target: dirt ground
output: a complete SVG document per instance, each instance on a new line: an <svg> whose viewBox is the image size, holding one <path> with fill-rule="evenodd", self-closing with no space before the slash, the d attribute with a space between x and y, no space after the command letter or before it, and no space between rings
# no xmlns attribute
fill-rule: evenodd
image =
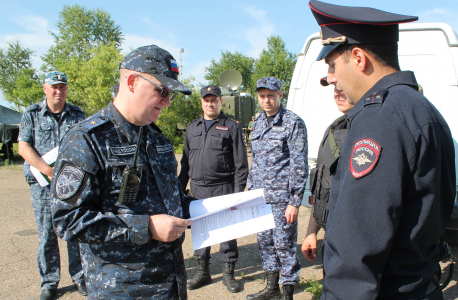
<svg viewBox="0 0 458 300"><path fill-rule="evenodd" d="M0 299L19 299L23 300L38 299L41 292L40 283L36 260L36 251L38 240L36 225L30 199L29 187L24 178L21 165L0 166L0 230L1 234L0 245ZM233 294L228 292L221 282L222 276L222 264L219 260L218 254L219 246L212 247L211 268L213 283L200 289L189 292L189 299L246 299L246 295L257 292L264 287L263 276L260 257L256 242L256 235L252 235L238 239L239 251L239 260L236 266L236 278L243 288L239 293ZM300 275L303 280L311 279L322 280L322 270L321 253L317 254L319 258L316 263L311 263L305 260L300 251L309 219L309 213L307 207L301 207L299 215L298 256L302 267ZM67 271L68 263L65 242L59 241L61 252L61 280L58 291L59 295L56 299L84 299L77 292ZM190 230L188 230L183 249L189 279L195 273L195 260L193 255ZM452 281L445 291L445 299L458 299L458 272L456 272ZM296 285L294 298L299 300L312 299L312 294L304 291L304 285ZM458 254L458 247L452 247L453 253ZM320 244L323 237L322 231L319 236Z"/></svg>

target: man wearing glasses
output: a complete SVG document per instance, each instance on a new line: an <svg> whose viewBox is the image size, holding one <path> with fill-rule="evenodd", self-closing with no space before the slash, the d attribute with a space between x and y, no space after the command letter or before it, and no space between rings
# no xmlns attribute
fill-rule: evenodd
<svg viewBox="0 0 458 300"><path fill-rule="evenodd" d="M88 299L147 299L187 299L185 268L182 247L188 218L189 200L180 191L176 173L177 167L173 146L154 123L163 109L176 97L177 91L189 96L192 91L178 81L178 70L175 60L169 52L154 45L137 48L126 56L120 65L120 80L119 91L114 102L70 130L62 145L52 182L53 198L53 222L56 232L62 239L80 242L84 270L87 278Z"/></svg>

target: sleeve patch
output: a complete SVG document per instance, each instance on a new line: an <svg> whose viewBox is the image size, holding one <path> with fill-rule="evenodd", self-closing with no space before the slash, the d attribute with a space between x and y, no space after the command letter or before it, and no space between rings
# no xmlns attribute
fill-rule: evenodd
<svg viewBox="0 0 458 300"><path fill-rule="evenodd" d="M300 137L295 140L295 147L298 151L302 151L304 149L305 145L305 139Z"/></svg>
<svg viewBox="0 0 458 300"><path fill-rule="evenodd" d="M350 161L350 170L353 177L357 179L365 176L369 174L374 168L380 156L381 146L374 141L370 139L362 139L355 142L352 152L352 155Z"/></svg>
<svg viewBox="0 0 458 300"><path fill-rule="evenodd" d="M56 182L55 192L58 199L63 200L68 200L78 192L82 185L85 175L83 171L79 168L72 165L66 164L59 172L57 177Z"/></svg>

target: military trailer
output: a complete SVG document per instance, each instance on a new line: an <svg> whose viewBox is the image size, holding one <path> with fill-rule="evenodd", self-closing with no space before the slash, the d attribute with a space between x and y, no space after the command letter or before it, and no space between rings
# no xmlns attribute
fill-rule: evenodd
<svg viewBox="0 0 458 300"><path fill-rule="evenodd" d="M227 95L223 94L222 99L223 99L222 108L225 114L230 118L237 120L241 124L242 128L248 128L248 125L251 120L252 116L255 116L256 104L255 100L250 93L245 93L235 94L231 93Z"/></svg>
<svg viewBox="0 0 458 300"><path fill-rule="evenodd" d="M400 24L400 37L398 51L401 70L410 70L414 72L418 83L423 87L424 94L442 114L451 129L455 147L455 169L458 163L457 155L458 151L458 119L456 115L458 108L458 39L452 27L444 23L410 23L408 24ZM327 74L327 65L322 61L315 61L322 47L319 31L308 37L298 58L292 78L287 105L288 108L303 118L307 127L308 137L309 165L312 169L315 165L320 142L327 127L337 118L341 115L336 106L333 97L333 87L321 87L319 80ZM458 201L455 200L454 211L444 236L445 240L452 244L458 244ZM304 196L303 205L310 206L310 192L307 185L307 191Z"/></svg>

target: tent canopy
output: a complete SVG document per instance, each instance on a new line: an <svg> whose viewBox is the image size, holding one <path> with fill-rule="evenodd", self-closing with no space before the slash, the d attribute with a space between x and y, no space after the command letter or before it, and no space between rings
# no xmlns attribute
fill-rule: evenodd
<svg viewBox="0 0 458 300"><path fill-rule="evenodd" d="M13 110L6 107L0 105L0 126L4 125L8 128L18 128L20 124L22 116L22 113Z"/></svg>
<svg viewBox="0 0 458 300"><path fill-rule="evenodd" d="M22 115L22 113L13 110L0 105L0 142L4 143L8 143L11 140L12 134L13 129L18 129L21 121Z"/></svg>

